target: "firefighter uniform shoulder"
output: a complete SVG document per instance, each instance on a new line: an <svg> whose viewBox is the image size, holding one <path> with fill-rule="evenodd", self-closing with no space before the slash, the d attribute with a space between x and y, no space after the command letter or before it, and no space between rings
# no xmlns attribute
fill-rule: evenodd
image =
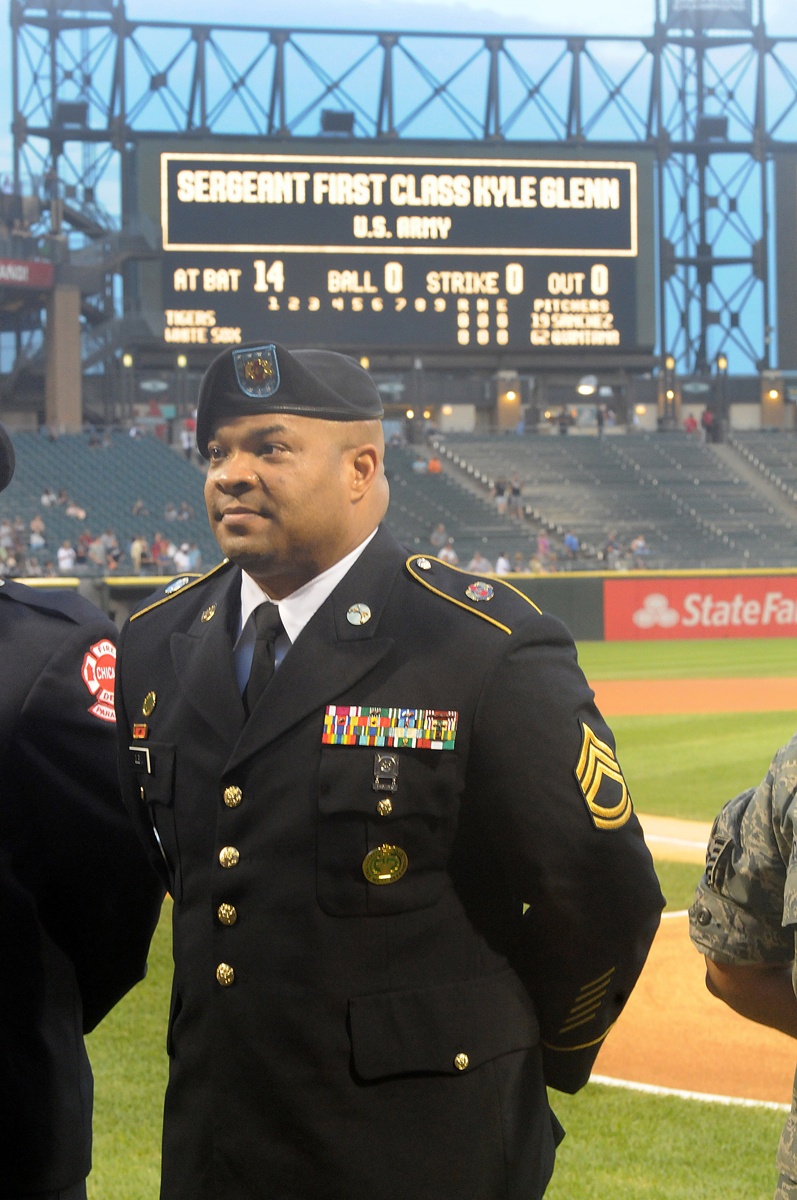
<svg viewBox="0 0 797 1200"><path fill-rule="evenodd" d="M80 624L90 621L101 619L103 615L93 604L77 593L58 588L53 590L21 584L11 580L0 580L0 596L25 605L31 609Z"/></svg>

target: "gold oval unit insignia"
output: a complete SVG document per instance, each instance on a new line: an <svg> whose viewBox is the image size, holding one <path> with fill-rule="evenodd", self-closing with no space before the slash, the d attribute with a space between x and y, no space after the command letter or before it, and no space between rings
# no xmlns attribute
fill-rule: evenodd
<svg viewBox="0 0 797 1200"><path fill-rule="evenodd" d="M142 704L142 711L145 716L149 717L153 712L157 702L156 692L151 691L146 694Z"/></svg>
<svg viewBox="0 0 797 1200"><path fill-rule="evenodd" d="M404 850L400 847L389 844L383 844L368 853L362 863L363 874L368 882L377 885L385 885L394 883L402 877L408 867L408 859Z"/></svg>

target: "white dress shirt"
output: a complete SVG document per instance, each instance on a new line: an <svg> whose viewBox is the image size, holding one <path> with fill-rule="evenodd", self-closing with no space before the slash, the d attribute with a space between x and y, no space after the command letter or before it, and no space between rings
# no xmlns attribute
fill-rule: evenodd
<svg viewBox="0 0 797 1200"><path fill-rule="evenodd" d="M283 629L275 644L275 670L278 666L305 626L349 570L375 535L375 529L360 545L332 566L278 602ZM252 577L243 570L241 583L240 612L236 637L233 649L236 675L240 691L243 693L251 668L256 636L254 612L262 603L275 603Z"/></svg>

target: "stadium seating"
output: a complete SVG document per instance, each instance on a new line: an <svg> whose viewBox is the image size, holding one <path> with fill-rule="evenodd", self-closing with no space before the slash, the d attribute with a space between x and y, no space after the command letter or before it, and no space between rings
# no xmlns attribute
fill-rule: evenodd
<svg viewBox="0 0 797 1200"><path fill-rule="evenodd" d="M461 565L465 566L477 549L493 562L499 553L506 552L511 562L516 552L522 554L525 565L536 549L537 528L525 522L521 524L498 513L486 490L466 487L450 473L430 474L413 470L413 462L427 458L410 447L387 447L386 452L386 467L391 493L387 522L397 539L412 552L431 552L430 531L441 521L452 538Z"/></svg>
<svg viewBox="0 0 797 1200"><path fill-rule="evenodd" d="M542 436L503 438L456 435L439 440L438 449L448 467L480 480L486 491L495 479L517 472L524 484L524 500L528 514L561 534L570 527L594 555L613 531L626 547L638 533L644 536L650 551L645 564L650 567L757 567L794 565L797 554L797 522L779 509L764 492L745 479L714 447L681 433L602 437Z"/></svg>
<svg viewBox="0 0 797 1200"><path fill-rule="evenodd" d="M624 548L642 533L650 552L638 565L673 568L793 566L797 557L797 440L765 434L737 436L730 447L715 447L678 433L603 437L531 435L527 437L459 435L441 437L435 446L445 468L439 475L415 468L429 453L410 446L389 446L385 459L392 496L387 523L408 551L431 553L430 532L443 522L464 567L477 549L493 562L498 554L520 555L525 566L534 554L539 530L549 531L556 546L570 528L584 547L577 562L560 561L560 567L604 567L600 551L612 531ZM14 433L17 475L0 499L0 519L21 517L26 529L34 513L41 512L46 526L46 547L34 553L41 563L54 558L63 540L75 541L86 528L96 537L110 527L115 531L125 556L118 571L130 572L129 543L140 531L150 544L157 530L175 543L197 542L205 569L221 556L205 515L202 471L155 437L134 438L115 432L107 445L91 445L86 434L52 439L35 433ZM498 512L490 492L495 481L517 473L522 480L526 518L520 522ZM85 521L66 516L63 507L41 508L40 497L47 487L65 492L86 511ZM165 521L164 508L185 501L194 511L189 521ZM149 513L134 517L133 504L142 497ZM757 485L753 468L761 473L762 485ZM784 496L773 501L773 486ZM620 566L634 561L627 554Z"/></svg>
<svg viewBox="0 0 797 1200"><path fill-rule="evenodd" d="M46 527L46 547L34 555L42 562L55 559L57 549L66 539L74 543L86 528L96 537L110 527L114 530L126 559L120 565L120 573L131 570L127 546L140 531L150 544L157 530L178 545L184 541L197 543L206 567L220 560L218 547L208 525L203 496L203 474L156 437L132 438L125 433L113 433L109 445L90 446L86 434L64 435L54 440L36 433L14 433L12 437L17 461L14 479L0 498L0 519L21 517L26 527L35 513L41 513ZM66 516L63 506L42 507L40 497L47 486L59 493L62 489L86 512L85 521ZM179 505L183 501L193 508L194 517L183 521L165 521L163 512L167 504ZM142 497L149 514L134 517L132 507Z"/></svg>

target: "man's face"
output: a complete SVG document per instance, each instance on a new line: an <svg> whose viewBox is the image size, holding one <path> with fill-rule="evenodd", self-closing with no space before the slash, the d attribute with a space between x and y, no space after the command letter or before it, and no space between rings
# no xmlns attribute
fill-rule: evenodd
<svg viewBox="0 0 797 1200"><path fill-rule="evenodd" d="M275 600L283 598L339 560L363 539L355 511L356 489L354 459L347 430L339 423L285 414L261 414L249 416L221 417L208 444L209 467L205 485L205 496L211 527L224 554L252 575Z"/></svg>

